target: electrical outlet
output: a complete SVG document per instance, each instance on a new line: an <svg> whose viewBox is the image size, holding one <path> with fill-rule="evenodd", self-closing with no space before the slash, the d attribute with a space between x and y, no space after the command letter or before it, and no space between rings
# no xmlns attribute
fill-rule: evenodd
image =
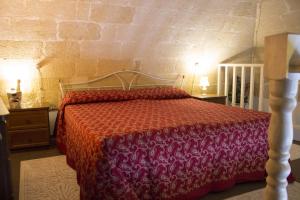
<svg viewBox="0 0 300 200"><path fill-rule="evenodd" d="M135 60L135 70L140 71L141 69L141 60Z"/></svg>

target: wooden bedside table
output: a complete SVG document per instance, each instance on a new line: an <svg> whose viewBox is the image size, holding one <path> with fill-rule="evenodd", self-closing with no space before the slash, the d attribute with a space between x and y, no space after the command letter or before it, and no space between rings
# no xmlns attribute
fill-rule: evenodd
<svg viewBox="0 0 300 200"><path fill-rule="evenodd" d="M47 106L28 106L20 108L13 109L9 109L10 115L9 113L7 126L8 130L8 141L10 149L16 149L30 147L42 146L50 144L49 118L49 113L48 115L49 107Z"/></svg>
<svg viewBox="0 0 300 200"><path fill-rule="evenodd" d="M206 95L192 95L193 98L209 102L220 104L226 105L226 98L228 97L220 95L221 96L219 96L215 94L208 94Z"/></svg>
<svg viewBox="0 0 300 200"><path fill-rule="evenodd" d="M11 175L10 164L9 151L7 141L7 126L6 119L9 113L1 98L0 99L0 199L7 200L5 199L9 200L13 199L12 193L11 182Z"/></svg>

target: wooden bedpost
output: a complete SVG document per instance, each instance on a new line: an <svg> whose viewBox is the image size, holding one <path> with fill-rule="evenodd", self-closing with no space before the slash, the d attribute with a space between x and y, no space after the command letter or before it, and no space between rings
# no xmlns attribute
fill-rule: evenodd
<svg viewBox="0 0 300 200"><path fill-rule="evenodd" d="M300 34L283 33L266 37L265 42L265 60L264 73L265 77L269 82L269 102L272 112L271 120L268 132L269 150L268 154L269 158L266 165L266 169L268 174L267 181L267 185L265 189L264 196L264 200L287 200L288 198L286 187L287 187L287 178L291 171L291 169L288 161L290 157L289 153L293 139L293 130L292 113L297 104L296 97L298 86L298 80L300 80Z"/></svg>

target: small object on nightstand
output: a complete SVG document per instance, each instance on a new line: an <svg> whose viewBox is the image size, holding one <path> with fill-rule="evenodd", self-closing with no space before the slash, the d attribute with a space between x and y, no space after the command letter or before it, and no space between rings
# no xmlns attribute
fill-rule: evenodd
<svg viewBox="0 0 300 200"><path fill-rule="evenodd" d="M19 79L17 82L17 89L13 88L11 88L9 92L7 94L8 99L10 107L13 108L20 108L21 104L22 97L22 93L20 88L21 86L20 87L21 82Z"/></svg>
<svg viewBox="0 0 300 200"><path fill-rule="evenodd" d="M19 108L9 108L10 115L8 117L8 141L10 149L18 149L22 148L49 145L50 143L49 119L49 107L41 105L32 106L26 105L28 106L22 106Z"/></svg>
<svg viewBox="0 0 300 200"><path fill-rule="evenodd" d="M193 98L209 102L220 104L226 105L226 98L228 97L224 96L220 96L215 94L208 94L206 95L192 95Z"/></svg>

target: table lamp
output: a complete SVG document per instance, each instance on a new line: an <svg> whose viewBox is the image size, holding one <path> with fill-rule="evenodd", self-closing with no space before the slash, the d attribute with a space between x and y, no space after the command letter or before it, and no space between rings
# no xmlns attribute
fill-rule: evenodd
<svg viewBox="0 0 300 200"><path fill-rule="evenodd" d="M202 95L206 95L207 87L210 86L209 81L207 76L202 76L200 79L199 85L201 89L202 93Z"/></svg>

